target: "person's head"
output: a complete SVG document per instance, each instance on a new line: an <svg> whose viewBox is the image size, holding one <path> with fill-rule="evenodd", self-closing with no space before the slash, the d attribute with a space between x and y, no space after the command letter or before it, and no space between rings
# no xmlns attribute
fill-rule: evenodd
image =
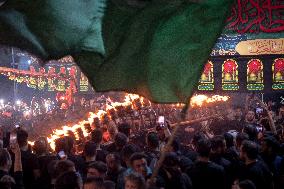
<svg viewBox="0 0 284 189"><path fill-rule="evenodd" d="M96 147L97 147L96 143L95 143L91 141L87 141L89 142L85 142L87 143L85 144L83 153L86 158L92 158L96 156Z"/></svg>
<svg viewBox="0 0 284 189"><path fill-rule="evenodd" d="M64 151L66 154L67 150L67 143L65 139L66 138L60 137L62 138L59 138L55 140L55 150L57 153L61 151Z"/></svg>
<svg viewBox="0 0 284 189"><path fill-rule="evenodd" d="M115 135L114 142L116 146L118 150L119 148L120 150L127 144L128 140L127 136L124 134L119 132Z"/></svg>
<svg viewBox="0 0 284 189"><path fill-rule="evenodd" d="M152 132L151 132L147 134L146 141L147 146L151 149L157 149L159 146L159 138L157 134L158 133Z"/></svg>
<svg viewBox="0 0 284 189"><path fill-rule="evenodd" d="M130 125L127 123L122 123L118 125L118 132L120 132L124 134L128 137L130 137L130 133L131 129Z"/></svg>
<svg viewBox="0 0 284 189"><path fill-rule="evenodd" d="M100 161L96 161L96 162L90 164L87 168L87 178L90 177L94 177L105 178L107 170L107 168L106 164Z"/></svg>
<svg viewBox="0 0 284 189"><path fill-rule="evenodd" d="M74 146L75 141L73 137L69 136L66 136L64 137L66 142L66 148L67 146L66 150L66 153L71 154Z"/></svg>
<svg viewBox="0 0 284 189"><path fill-rule="evenodd" d="M102 178L96 177L89 177L85 180L84 185L84 189L105 189L104 184L104 182Z"/></svg>
<svg viewBox="0 0 284 189"><path fill-rule="evenodd" d="M228 120L232 120L236 119L235 115L235 111L231 108L229 108L227 109L227 113L226 117Z"/></svg>
<svg viewBox="0 0 284 189"><path fill-rule="evenodd" d="M257 144L254 142L246 140L247 141L243 141L242 146L241 144L240 157L241 159L246 161L251 160L256 160L259 153L259 149Z"/></svg>
<svg viewBox="0 0 284 189"><path fill-rule="evenodd" d="M0 169L7 171L9 171L10 167L11 167L12 163L11 157L9 153L6 149L2 148L1 150L0 148Z"/></svg>
<svg viewBox="0 0 284 189"><path fill-rule="evenodd" d="M48 145L44 139L43 141L40 137L39 139L35 141L33 148L34 152L38 155L42 155L48 152Z"/></svg>
<svg viewBox="0 0 284 189"><path fill-rule="evenodd" d="M56 162L55 169L55 175L59 176L60 175L67 171L71 172L71 171L75 172L76 171L75 166L75 165L72 161L68 160L60 160Z"/></svg>
<svg viewBox="0 0 284 189"><path fill-rule="evenodd" d="M162 167L166 169L169 168L175 168L179 167L179 159L176 153L172 152L168 152L170 153L166 153L165 158L162 164L164 166Z"/></svg>
<svg viewBox="0 0 284 189"><path fill-rule="evenodd" d="M130 161L132 169L136 172L140 174L145 177L147 176L147 156L145 154L141 153L135 153L130 157Z"/></svg>
<svg viewBox="0 0 284 189"><path fill-rule="evenodd" d="M85 122L84 127L87 133L91 133L92 129L90 123L86 123Z"/></svg>
<svg viewBox="0 0 284 189"><path fill-rule="evenodd" d="M24 147L28 145L28 133L24 130L20 128L16 130L17 136L17 140L20 148Z"/></svg>
<svg viewBox="0 0 284 189"><path fill-rule="evenodd" d="M196 132L193 137L192 142L191 140L192 145L196 148L197 142L202 139L206 139L205 135L201 132Z"/></svg>
<svg viewBox="0 0 284 189"><path fill-rule="evenodd" d="M165 132L164 129L165 131L165 126L161 126L160 125L156 126L157 135L158 135L160 141L164 141L166 138Z"/></svg>
<svg viewBox="0 0 284 189"><path fill-rule="evenodd" d="M236 107L235 110L235 115L236 119L240 118L244 115L243 114L241 107Z"/></svg>
<svg viewBox="0 0 284 189"><path fill-rule="evenodd" d="M280 145L276 139L275 137L271 136L266 136L268 137L264 137L261 143L261 152L268 155L276 154L278 152Z"/></svg>
<svg viewBox="0 0 284 189"><path fill-rule="evenodd" d="M82 179L79 174L73 171L67 171L57 177L55 184L55 189L82 189L83 183L82 184Z"/></svg>
<svg viewBox="0 0 284 189"><path fill-rule="evenodd" d="M245 133L249 136L249 140L255 141L257 139L257 135L258 133L257 129L254 125L250 124L246 124L243 129L243 133Z"/></svg>
<svg viewBox="0 0 284 189"><path fill-rule="evenodd" d="M253 122L255 119L255 112L251 110L249 110L246 114L246 121L249 122Z"/></svg>
<svg viewBox="0 0 284 189"><path fill-rule="evenodd" d="M105 180L103 184L104 188L105 189L115 189L116 188L116 184L114 182L107 180L106 181Z"/></svg>
<svg viewBox="0 0 284 189"><path fill-rule="evenodd" d="M215 136L210 140L211 144L211 152L217 154L223 154L225 152L226 146L225 140L224 137L219 135L220 136Z"/></svg>
<svg viewBox="0 0 284 189"><path fill-rule="evenodd" d="M186 170L187 170L193 166L193 161L189 158L185 156L181 156L179 159L179 162L180 168L182 172L186 172Z"/></svg>
<svg viewBox="0 0 284 189"><path fill-rule="evenodd" d="M250 180L244 180L239 183L239 188L242 189L256 189L256 187L254 183Z"/></svg>
<svg viewBox="0 0 284 189"><path fill-rule="evenodd" d="M111 141L114 141L115 139L115 137L118 132L116 127L114 126L110 126L112 127L108 127L107 130Z"/></svg>
<svg viewBox="0 0 284 189"><path fill-rule="evenodd" d="M1 177L0 180L0 188L3 189L12 189L12 185L13 187L16 183L13 177L12 177L8 175L5 175Z"/></svg>
<svg viewBox="0 0 284 189"><path fill-rule="evenodd" d="M243 141L248 140L249 140L249 136L245 133L238 133L236 136L236 146L239 151L241 146L241 145Z"/></svg>
<svg viewBox="0 0 284 189"><path fill-rule="evenodd" d="M167 152L174 152L178 153L180 149L180 142L178 138L174 138L171 144L168 148L167 150L166 148ZM167 141L170 139L165 140Z"/></svg>
<svg viewBox="0 0 284 189"><path fill-rule="evenodd" d="M198 142L197 140L196 149L200 157L209 157L209 156L211 149L211 144L209 140L205 139L200 139Z"/></svg>
<svg viewBox="0 0 284 189"><path fill-rule="evenodd" d="M134 173L132 173L128 175L125 178L125 184L124 188L127 189L146 189L146 185L145 180L140 174Z"/></svg>
<svg viewBox="0 0 284 189"><path fill-rule="evenodd" d="M226 146L227 148L231 147L235 145L234 138L235 137L231 134L227 132L224 134L225 143L226 141Z"/></svg>
<svg viewBox="0 0 284 189"><path fill-rule="evenodd" d="M121 161L119 155L115 153L111 153L107 155L106 158L106 163L108 170L115 171L116 171L120 168L121 164Z"/></svg>
<svg viewBox="0 0 284 189"><path fill-rule="evenodd" d="M128 144L126 145L122 148L121 153L122 159L127 166L129 167L131 166L130 159L130 158L134 153L139 151L139 149L136 145L132 144Z"/></svg>
<svg viewBox="0 0 284 189"><path fill-rule="evenodd" d="M103 134L101 130L102 129L97 129L99 128L95 129L91 132L91 139L94 143L99 144L102 142Z"/></svg>

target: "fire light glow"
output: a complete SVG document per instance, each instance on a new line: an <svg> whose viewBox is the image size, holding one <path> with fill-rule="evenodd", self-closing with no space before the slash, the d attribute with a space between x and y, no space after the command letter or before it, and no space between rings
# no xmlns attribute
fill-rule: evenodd
<svg viewBox="0 0 284 189"><path fill-rule="evenodd" d="M81 121L78 123L72 126L63 126L59 129L55 129L52 134L48 137L47 136L47 140L53 150L55 149L55 140L63 136L67 136L71 133L70 132L74 133L76 140L78 140L80 136L78 134L78 130L81 130L85 138L89 135L89 134L86 128L85 127L86 123L92 125L95 118L97 118L101 121L106 114L111 119L111 115L107 112L112 109L116 111L118 107L122 107L131 106L134 110L135 106L134 100L135 101L139 101L143 107L147 102L149 106L150 105L151 105L150 101L149 101L142 97L138 95L134 94L127 94L125 97L124 102L113 102L109 97L108 99L108 103L106 106L105 110L99 110L96 112L90 112L87 120Z"/></svg>
<svg viewBox="0 0 284 189"><path fill-rule="evenodd" d="M118 111L122 107L127 107L133 109L139 109L138 105L142 107L145 106L151 106L151 102L148 100L138 95L134 94L126 94L124 102L114 102L108 97L106 105L104 110L99 110L96 112L90 112L88 116L87 120L80 121L79 123L72 125L65 125L58 129L53 130L52 134L46 138L47 140L53 150L55 149L55 140L63 136L68 136L71 132L74 133L76 140L79 140L80 138L78 131L80 130L84 137L88 136L90 131L85 127L86 124L91 125L93 124L95 118L100 119L98 120L102 121L106 115L111 120L111 111ZM195 106L201 107L207 104L217 102L223 101L224 102L229 100L229 96L222 96L216 95L209 97L205 95L196 95L191 98L190 103L191 107L197 107ZM176 107L183 107L183 104L176 104ZM34 143L29 141L30 145Z"/></svg>
<svg viewBox="0 0 284 189"><path fill-rule="evenodd" d="M212 103L220 102L224 102L228 101L230 97L228 96L212 95L214 96L209 97L205 95L196 95L191 98L190 103L191 107L201 107L207 104Z"/></svg>

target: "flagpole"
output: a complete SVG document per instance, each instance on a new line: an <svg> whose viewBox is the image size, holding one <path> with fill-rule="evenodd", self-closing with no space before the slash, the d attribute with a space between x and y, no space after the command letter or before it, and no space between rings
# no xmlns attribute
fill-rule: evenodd
<svg viewBox="0 0 284 189"><path fill-rule="evenodd" d="M170 137L167 143L163 149L161 151L161 155L153 171L153 173L149 181L151 182L147 184L151 184L149 185L153 184L154 186L156 179L156 178L158 175L159 169L161 168L162 164L165 159L166 155L166 149L170 149L169 148L172 144L174 139L175 139L177 131L178 131L180 124L181 126L182 121L186 119L186 115L188 111L190 106L188 102L185 107L183 109L179 116L178 122L176 126L175 126L171 136Z"/></svg>
<svg viewBox="0 0 284 189"><path fill-rule="evenodd" d="M15 62L14 52L14 48L12 46L11 49L11 58L12 60L11 65L13 69L17 69L17 64ZM14 80L13 85L14 100L14 104L17 100L17 85L16 80Z"/></svg>

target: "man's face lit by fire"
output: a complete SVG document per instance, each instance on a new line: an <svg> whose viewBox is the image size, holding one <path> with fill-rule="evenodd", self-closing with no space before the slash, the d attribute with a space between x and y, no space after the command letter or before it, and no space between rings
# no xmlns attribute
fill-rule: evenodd
<svg viewBox="0 0 284 189"><path fill-rule="evenodd" d="M88 168L87 174L87 178L92 177L104 178L105 176L105 174L99 172L97 169L93 168Z"/></svg>
<svg viewBox="0 0 284 189"><path fill-rule="evenodd" d="M134 160L132 166L133 170L138 173L144 176L145 178L147 175L147 163L146 159L142 158L143 159Z"/></svg>
<svg viewBox="0 0 284 189"><path fill-rule="evenodd" d="M118 170L119 166L119 164L116 160L113 154L108 154L110 155L107 155L106 159L106 163L109 170L114 170L114 171Z"/></svg>
<svg viewBox="0 0 284 189"><path fill-rule="evenodd" d="M235 117L237 118L241 118L243 114L242 113L242 112L241 108L237 108L235 111Z"/></svg>
<svg viewBox="0 0 284 189"><path fill-rule="evenodd" d="M126 180L125 185L125 189L139 189L140 188L138 184L135 182L130 180Z"/></svg>
<svg viewBox="0 0 284 189"><path fill-rule="evenodd" d="M255 118L255 113L252 111L248 111L246 115L246 120L250 122L252 122Z"/></svg>

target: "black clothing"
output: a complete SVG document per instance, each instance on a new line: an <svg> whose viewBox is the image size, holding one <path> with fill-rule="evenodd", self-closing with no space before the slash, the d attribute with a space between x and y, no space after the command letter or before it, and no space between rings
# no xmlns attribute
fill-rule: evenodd
<svg viewBox="0 0 284 189"><path fill-rule="evenodd" d="M225 151L224 158L226 159L233 163L234 163L239 161L239 154L235 146L230 146L232 147L227 148L226 153Z"/></svg>
<svg viewBox="0 0 284 189"><path fill-rule="evenodd" d="M224 189L225 187L225 173L224 168L212 162L206 162L196 161L193 166L193 167L187 170L186 172L190 178L192 182L192 187L195 189L203 189L212 188Z"/></svg>
<svg viewBox="0 0 284 189"><path fill-rule="evenodd" d="M100 161L106 163L106 161L107 151L106 151L102 149L97 149L96 152L96 161Z"/></svg>
<svg viewBox="0 0 284 189"><path fill-rule="evenodd" d="M30 150L26 150L26 151L21 150L21 157L23 172L23 180L25 188L26 189L35 188L36 181L34 177L34 170L39 170L40 168L39 162L35 154L33 154Z"/></svg>
<svg viewBox="0 0 284 189"><path fill-rule="evenodd" d="M160 152L158 151L147 149L145 150L145 154L147 157L147 162L148 166L152 169L154 168L159 158L159 156Z"/></svg>
<svg viewBox="0 0 284 189"><path fill-rule="evenodd" d="M234 130L238 132L241 132L242 130L245 125L245 120L243 119L239 120L234 120L228 121L228 130Z"/></svg>
<svg viewBox="0 0 284 189"><path fill-rule="evenodd" d="M223 167L225 172L226 182L226 187L227 189L231 189L231 187L234 181L233 174L232 163L226 159L221 156L222 155L215 154L211 154L210 157L210 161L211 161Z"/></svg>
<svg viewBox="0 0 284 189"><path fill-rule="evenodd" d="M47 189L51 188L51 177L48 172L48 167L52 161L56 160L56 156L50 155L45 155L43 156L38 156L37 159L38 157L39 166L41 174L39 180L38 178L38 183L40 183L40 187L43 189Z"/></svg>
<svg viewBox="0 0 284 189"><path fill-rule="evenodd" d="M90 161L88 162L84 162L83 173L81 174L83 181L85 181L87 177L87 172L89 165L92 165L90 164L97 162L95 161Z"/></svg>
<svg viewBox="0 0 284 189"><path fill-rule="evenodd" d="M115 183L119 182L118 181L118 176L123 173L126 169L122 167L121 168L121 169L115 172L109 170L107 171L105 180L109 180Z"/></svg>
<svg viewBox="0 0 284 189"><path fill-rule="evenodd" d="M189 151L184 155L191 160L193 162L195 162L197 160L198 154L196 151L191 150Z"/></svg>
<svg viewBox="0 0 284 189"><path fill-rule="evenodd" d="M115 143L111 143L106 146L105 147L106 151L110 153L118 153L119 154L121 150L122 149L118 149Z"/></svg>
<svg viewBox="0 0 284 189"><path fill-rule="evenodd" d="M80 173L82 175L83 175L84 169L84 159L80 156L78 155L68 154L67 157L68 160L72 161L75 165L76 171Z"/></svg>
<svg viewBox="0 0 284 189"><path fill-rule="evenodd" d="M257 189L271 189L273 188L272 183L272 174L265 163L261 161L257 161L247 165L245 165L241 167L241 170L239 174L239 178L240 182L242 180L248 179L252 181L255 185Z"/></svg>
<svg viewBox="0 0 284 189"><path fill-rule="evenodd" d="M162 168L159 172L159 174L157 180L157 186L160 188L171 189L175 188L182 189L190 189L192 188L192 184L190 178L185 173L181 173L178 169L170 168L166 169Z"/></svg>

